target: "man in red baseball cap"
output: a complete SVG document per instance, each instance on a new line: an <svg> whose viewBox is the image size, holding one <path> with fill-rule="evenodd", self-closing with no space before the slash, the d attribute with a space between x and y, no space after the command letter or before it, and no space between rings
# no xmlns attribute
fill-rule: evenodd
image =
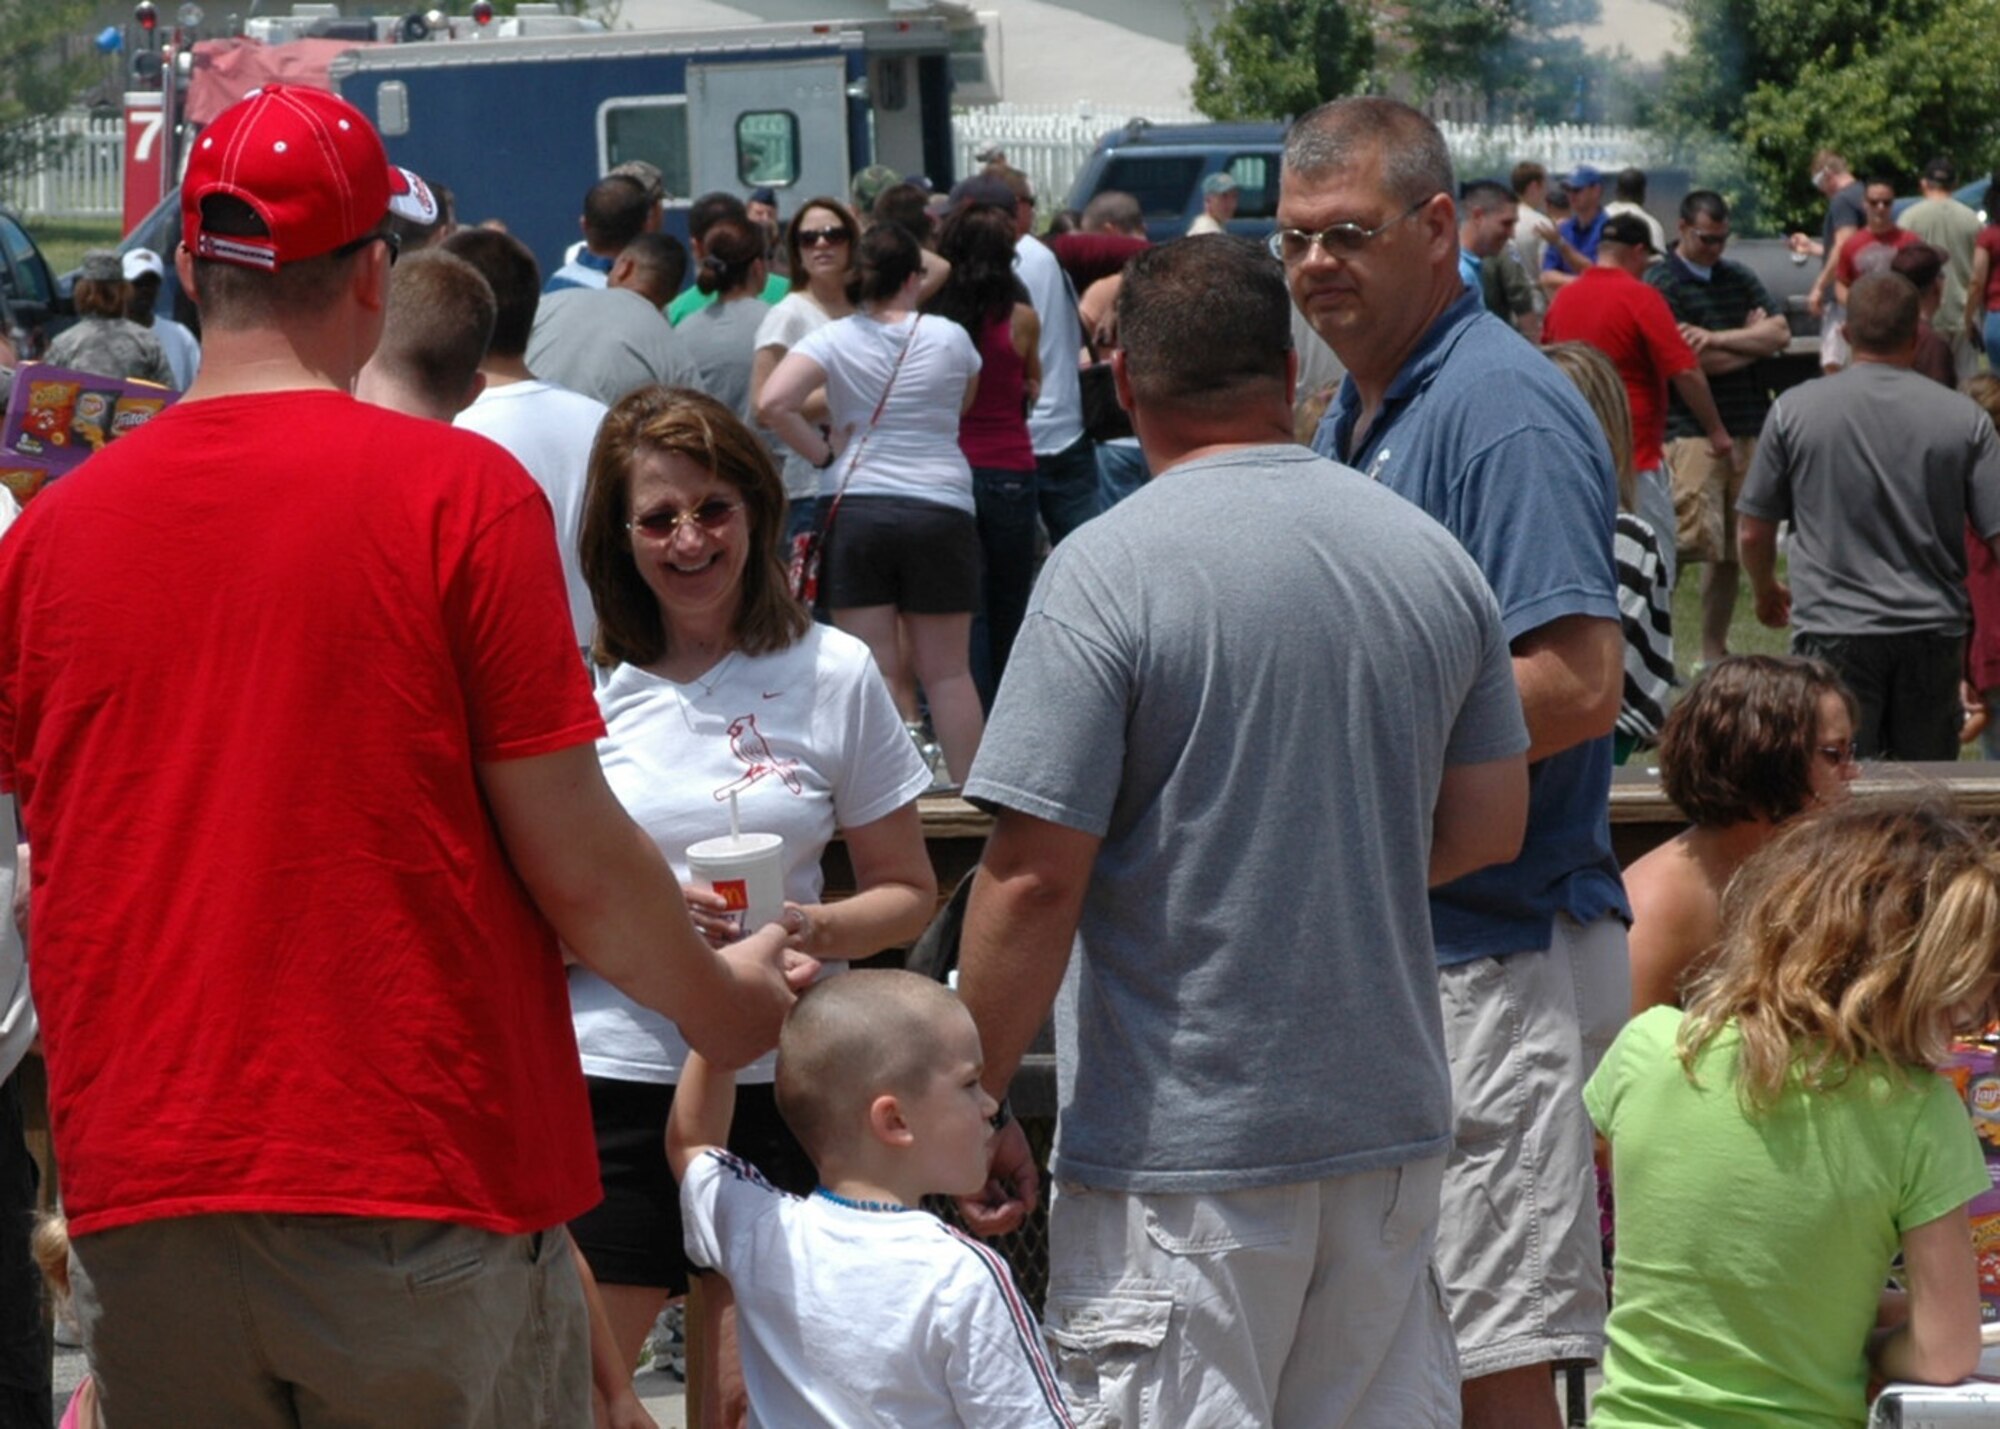
<svg viewBox="0 0 2000 1429"><path fill-rule="evenodd" d="M586 1315L563 1224L599 1199L590 1117L570 1026L560 947L674 1021L702 1051L738 1065L772 1045L795 978L810 971L771 927L718 954L695 933L669 869L603 784L592 744L603 730L575 645L547 500L511 456L478 436L359 404L349 390L379 337L395 248L384 220L429 195L395 169L361 113L329 94L271 85L223 113L193 144L177 270L204 315L205 363L184 400L47 489L0 549L0 786L17 793L33 846L34 966L74 1257L76 1305L109 1422L122 1426L589 1424Z"/></svg>

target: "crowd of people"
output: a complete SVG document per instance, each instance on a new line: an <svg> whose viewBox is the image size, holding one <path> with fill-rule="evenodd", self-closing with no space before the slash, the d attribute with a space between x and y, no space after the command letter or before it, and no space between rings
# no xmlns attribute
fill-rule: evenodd
<svg viewBox="0 0 2000 1429"><path fill-rule="evenodd" d="M631 1378L661 1308L687 1294L707 1424L1555 1427L1554 1367L1602 1362L1594 1424L1862 1424L1870 1374L1948 1383L1974 1368L1980 1311L1966 1203L1990 1183L1955 1092L1924 1070L2000 1011L2000 850L1943 808L1850 800L1860 757L1950 757L1964 712L2000 680L1964 638L2000 554L2000 383L1970 373L1978 281L1946 308L1961 221L1859 196L1813 293L1840 321L1825 377L1772 398L1758 369L1790 332L1757 278L1726 258L1727 202L1691 192L1671 245L1633 177L1572 170L1557 224L1539 165L1461 187L1435 124L1396 100L1340 99L1292 124L1269 242L1230 238L1234 183L1208 184L1196 233L1154 246L1125 194L1036 237L1033 183L1001 158L941 196L873 167L847 196L697 198L687 247L660 232L660 174L628 164L588 188L577 249L552 274L498 224L456 228L443 191L391 166L367 120L335 96L274 84L220 115L190 157L175 273L201 312L199 364L149 321L159 256L86 261L70 354L141 363L187 398L35 497L0 544L0 777L28 838L0 870L33 888L0 936L0 1067L17 1068L39 1025L64 1218L33 1225L17 1070L0 1101L0 1418L51 1422L36 1254L59 1285L93 1372L73 1425L649 1425ZM963 904L954 982L846 966L923 933L940 895L916 801L944 779L995 821ZM1646 748L1689 828L1622 869L1607 820L1613 763ZM1061 1117L1046 1182L1006 1091L1053 1014ZM1038 1317L990 1247L1049 1195L1049 1284ZM1763 619L1796 625L1793 657L1729 654L1739 560ZM1701 565L1703 666L1676 692L1670 593ZM704 848L776 850L768 889L703 871ZM1114 394L1123 425L1085 424L1085 380ZM853 892L827 899L821 858L841 839ZM962 1232L920 1208L954 1196Z"/></svg>

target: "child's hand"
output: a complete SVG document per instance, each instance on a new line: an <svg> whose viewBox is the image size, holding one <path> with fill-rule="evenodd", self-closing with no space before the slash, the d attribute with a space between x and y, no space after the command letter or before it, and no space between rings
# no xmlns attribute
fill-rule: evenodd
<svg viewBox="0 0 2000 1429"><path fill-rule="evenodd" d="M989 1179L985 1188L976 1196L960 1197L957 1204L964 1223L972 1233L983 1238L993 1238L1018 1229L1039 1202L1039 1172L1019 1120L1012 1120L995 1135L989 1155Z"/></svg>

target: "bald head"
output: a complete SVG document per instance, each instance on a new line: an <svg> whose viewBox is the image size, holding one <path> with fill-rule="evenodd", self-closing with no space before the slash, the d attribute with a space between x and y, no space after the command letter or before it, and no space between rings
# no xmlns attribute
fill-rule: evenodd
<svg viewBox="0 0 2000 1429"><path fill-rule="evenodd" d="M969 1016L956 996L941 984L908 971L859 969L817 984L803 993L786 1019L780 1038L774 1091L781 1115L817 1165L866 1133L868 1107L878 1095L915 1096L923 1091L948 1060L944 1033L955 1021Z"/></svg>

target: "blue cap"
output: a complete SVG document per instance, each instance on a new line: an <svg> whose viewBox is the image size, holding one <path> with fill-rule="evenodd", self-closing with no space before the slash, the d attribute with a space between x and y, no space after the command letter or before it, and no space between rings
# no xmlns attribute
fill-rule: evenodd
<svg viewBox="0 0 2000 1429"><path fill-rule="evenodd" d="M1577 164L1563 180L1563 186L1567 189L1577 189L1585 187L1601 185L1603 177L1597 168L1589 164Z"/></svg>

